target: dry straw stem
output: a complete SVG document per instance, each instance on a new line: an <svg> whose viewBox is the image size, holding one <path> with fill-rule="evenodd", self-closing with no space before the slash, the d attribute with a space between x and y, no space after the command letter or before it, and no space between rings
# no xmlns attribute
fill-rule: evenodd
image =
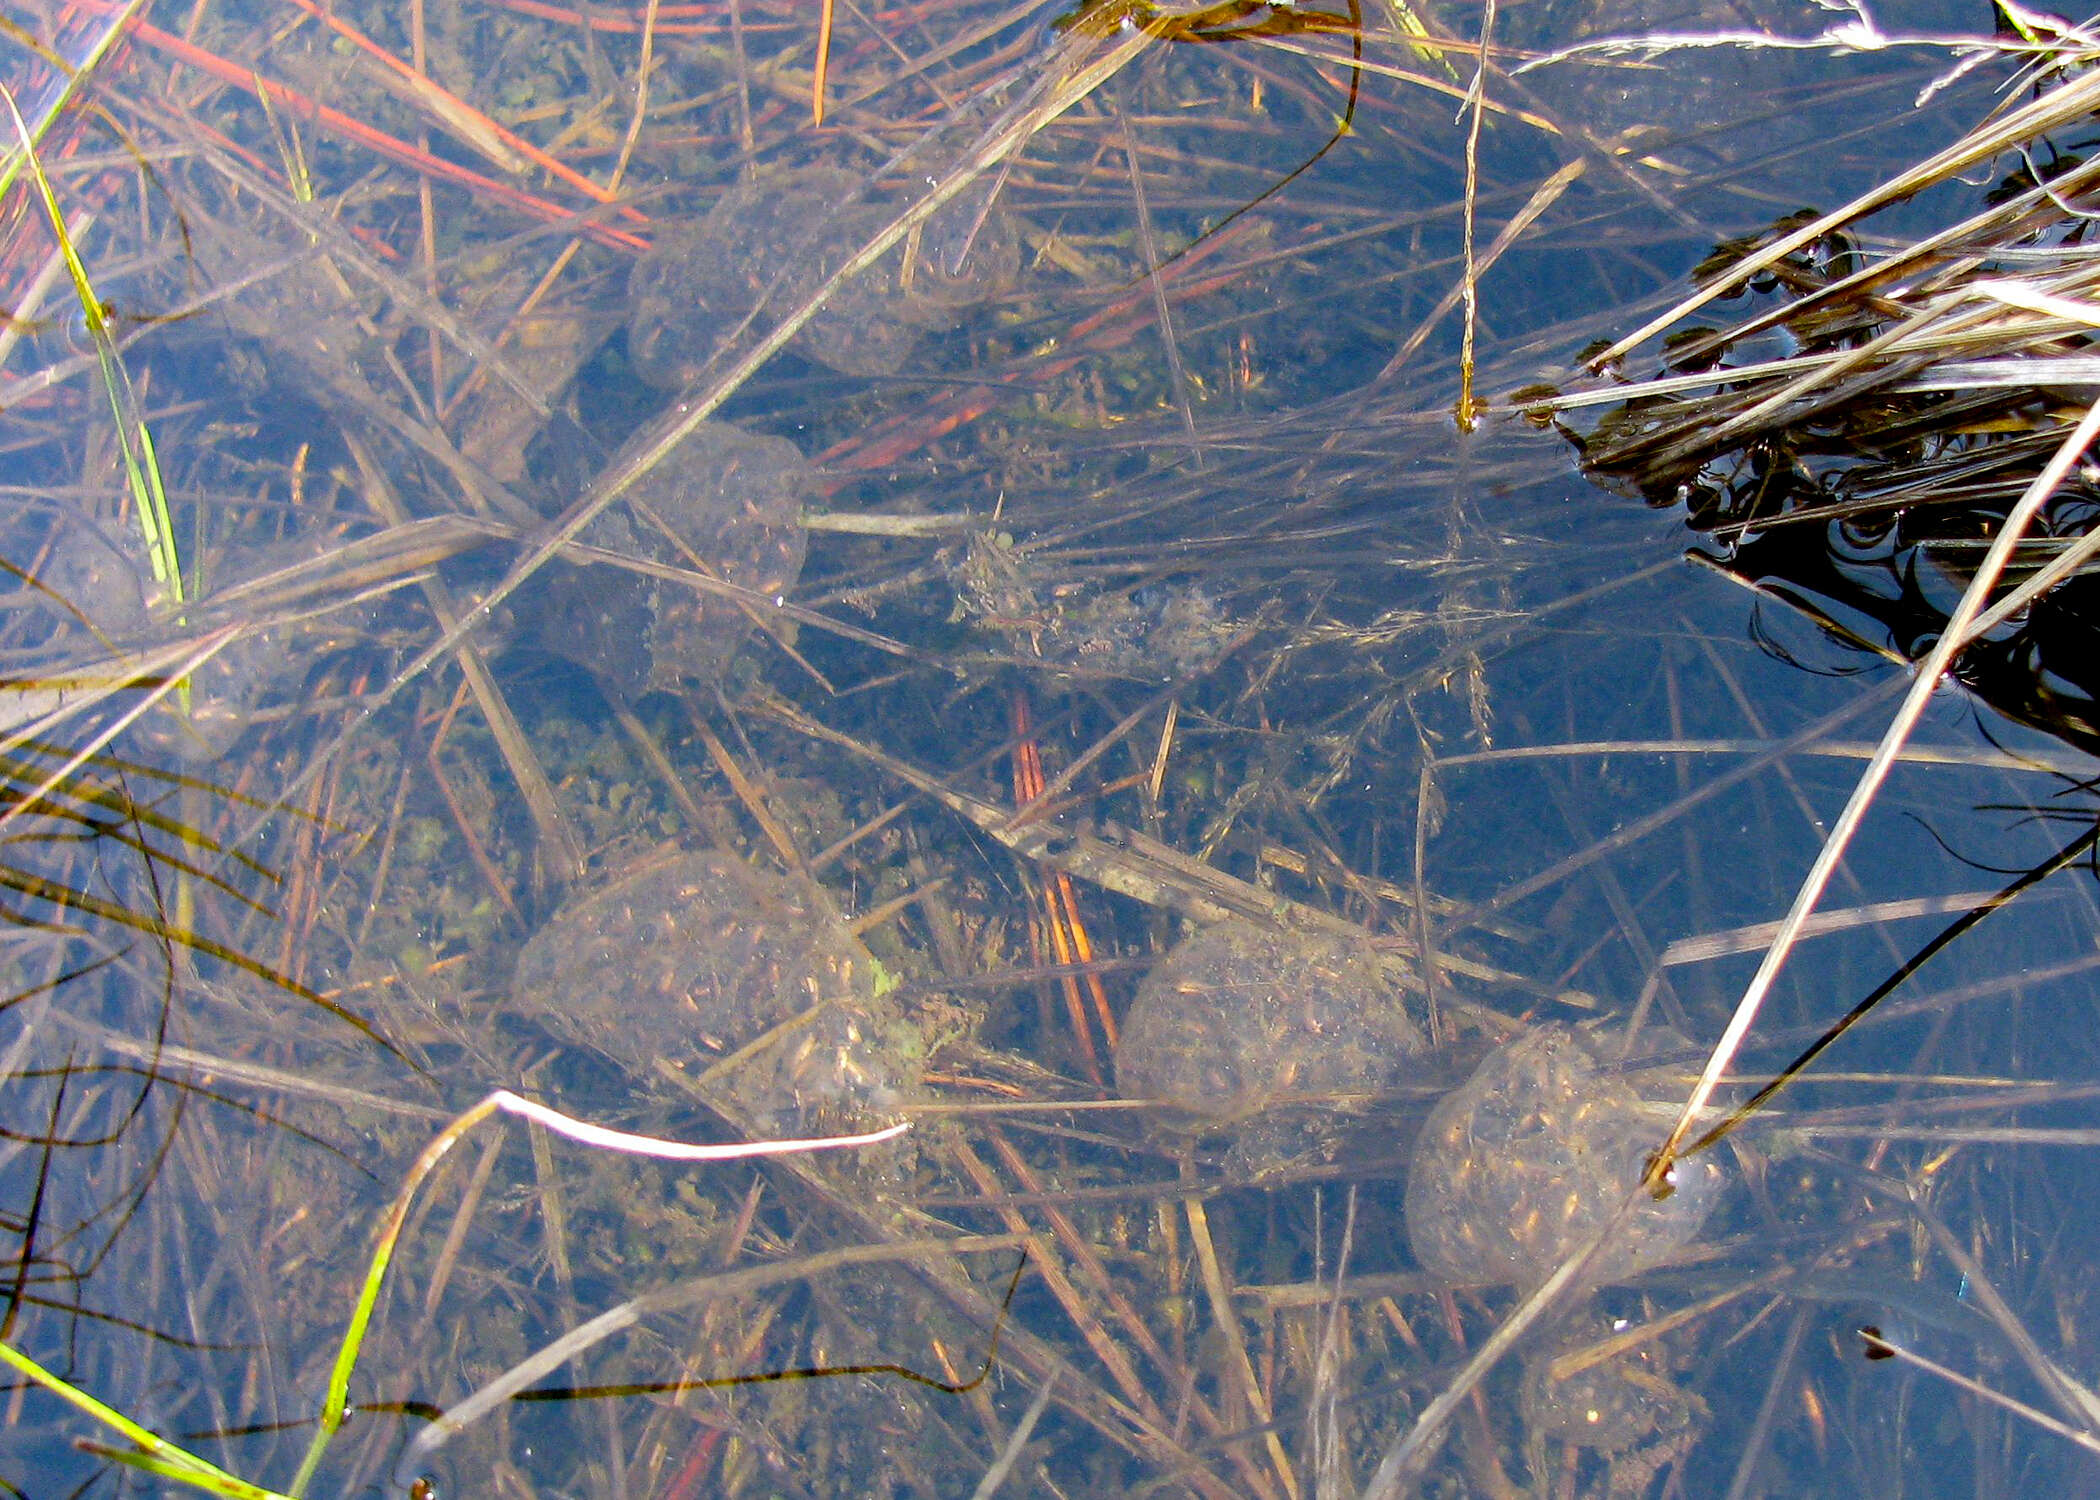
<svg viewBox="0 0 2100 1500"><path fill-rule="evenodd" d="M1266 1448L1286 1494L1294 1500L1301 1494L1298 1481L1273 1419L1271 1405L1256 1375L1209 1228L1207 1212L1198 1196L1184 1197L1183 1207L1216 1326L1225 1341L1231 1378L1236 1376L1254 1419L1262 1427Z"/></svg>
<svg viewBox="0 0 2100 1500"><path fill-rule="evenodd" d="M1978 1307L1997 1327L2043 1389L2049 1393L2067 1415L2080 1422L2088 1432L2100 1432L2100 1398L2047 1356L2024 1324L2006 1303L1984 1269L1953 1233L1916 1182L1905 1182L1900 1186L1906 1204L1940 1250L1962 1274Z"/></svg>
<svg viewBox="0 0 2100 1500"><path fill-rule="evenodd" d="M1059 1371L1053 1370L1040 1386L1034 1399L996 1460L986 1472L973 1492L970 1500L990 1500L1011 1473L1041 1417L1047 1408L1058 1378Z"/></svg>
<svg viewBox="0 0 2100 1500"><path fill-rule="evenodd" d="M1994 54L2057 56L2056 48L2044 43L1961 33L1890 33L1883 31L1860 0L1819 0L1826 10L1848 10L1853 19L1839 22L1810 37L1778 36L1762 30L1679 32L1654 32L1585 41L1536 57L1513 71L1518 74L1589 56L1653 58L1675 52L1731 48L1753 51L1883 52L1899 46L1951 52L1964 58L1952 76L1960 76ZM1953 79L1943 78L1920 98L1931 96ZM2078 35L2075 29L2066 27L2063 35ZM2000 6L2002 16L2013 8Z"/></svg>
<svg viewBox="0 0 2100 1500"><path fill-rule="evenodd" d="M1866 1326L1859 1330L1869 1358L1893 1358L1925 1373L1933 1375L1975 1398L1996 1406L2018 1417L2100 1455L2100 1437L2069 1425L2032 1406L2001 1393L1972 1378L1934 1361L1884 1337L1878 1327Z"/></svg>
<svg viewBox="0 0 2100 1500"><path fill-rule="evenodd" d="M1484 115L1485 88L1493 29L1497 11L1496 0L1486 0L1483 10L1475 69L1464 111L1469 117L1464 153L1464 185L1462 209L1462 249L1464 268L1460 286L1464 308L1459 374L1460 386L1454 420L1462 433L1473 431L1480 411L1474 393L1475 360L1478 314L1478 282L1483 269L1477 262L1475 239L1478 190L1478 150ZM1573 173L1564 168L1563 172L1571 181Z"/></svg>
<svg viewBox="0 0 2100 1500"><path fill-rule="evenodd" d="M1528 1294L1421 1413L1416 1422L1389 1447L1360 1496L1360 1500L1395 1500L1424 1472L1454 1414L1488 1374L1535 1325L1590 1284L1586 1273L1647 1194L1644 1187L1637 1184L1603 1226L1556 1268L1542 1284Z"/></svg>
<svg viewBox="0 0 2100 1500"><path fill-rule="evenodd" d="M1553 410L1654 398L1723 385L1740 394L1757 393L1769 381L1792 377L1797 383L1777 396L1690 407L1671 426L1612 448L1612 463L1710 448L1730 433L1770 420L1781 405L1817 393L1814 405L1784 411L1788 422L1863 394L2093 383L2096 360L2058 352L2064 336L2092 326L2093 263L2077 246L2020 248L2025 239L2078 217L2068 201L2100 179L2100 164L2087 160L1837 279L1699 342L1700 349L1721 348L1818 312L1882 307L1893 321L1865 347L1761 362L1568 394L1536 406ZM1639 339L1741 285L1802 245L1888 204L1888 192L1879 188L1743 261L1600 358L1599 364L1626 351ZM2030 130L2075 125L2078 113L2058 115L2067 86L2022 112ZM2029 269L2024 280L1983 279L1976 272L2004 260ZM1965 142L1934 158L1942 168L1969 161ZM1921 167L1903 178L1915 192L1939 180ZM2040 315L2028 323L2013 323L1990 313L2008 307ZM2026 139L1993 135L2002 149L2017 149ZM1987 358L1959 358L1978 350Z"/></svg>
<svg viewBox="0 0 2100 1500"><path fill-rule="evenodd" d="M2065 437L2052 458L2007 517L1960 602L1949 617L1944 634L1919 669L1911 687L1804 880L1778 934L1753 977L1652 1166L1650 1178L1658 1183L1732 1062L1778 972L1786 960L1828 882L1942 678L1981 626L1985 603L2030 524L2100 433L2100 403L2095 403Z"/></svg>
<svg viewBox="0 0 2100 1500"><path fill-rule="evenodd" d="M1979 279L1974 273L2006 255L2022 238L2075 216L2064 200L2100 182L2100 162L2087 162L1836 280L1700 342L1703 348L1723 348L1820 310L1876 306L1892 309L1890 323L1860 347L1662 378L1553 398L1537 408L1564 411L1587 405L1648 400L1723 385L1726 393L1684 406L1665 426L1599 447L1593 457L1607 467L1663 468L1740 439L1802 422L1853 400L1899 393L2008 389L2027 391L2097 383L2100 360L2061 352L2063 340L2093 326L2094 266L2077 248L2009 252L2033 268L2024 279ZM1878 195L1867 195L1833 218L1844 220L1873 211ZM1743 268L1735 266L1716 287L1734 286ZM2007 310L2037 314L2026 321L2009 320ZM1764 265L1768 251L1743 264ZM1671 317L1704 298L1680 304Z"/></svg>
<svg viewBox="0 0 2100 1500"><path fill-rule="evenodd" d="M1979 129L1844 206L1786 234L1608 348L1590 362L1592 367L1603 368L1709 303L1744 286L1759 273L1853 221L1909 197L2047 133L2078 122L2100 106L2100 69L2075 75L2062 86Z"/></svg>

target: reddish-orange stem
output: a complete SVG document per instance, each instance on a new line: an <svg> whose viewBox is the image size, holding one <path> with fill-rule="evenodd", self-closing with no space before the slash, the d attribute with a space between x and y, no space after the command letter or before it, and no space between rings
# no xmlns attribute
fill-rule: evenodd
<svg viewBox="0 0 2100 1500"><path fill-rule="evenodd" d="M695 1443L685 1463L663 1494L662 1500L692 1500L697 1494L724 1436L722 1428L710 1428Z"/></svg>
<svg viewBox="0 0 2100 1500"><path fill-rule="evenodd" d="M822 126L825 118L825 98L828 76L834 12L834 0L820 0L819 28L815 60L812 96L812 125Z"/></svg>
<svg viewBox="0 0 2100 1500"><path fill-rule="evenodd" d="M1075 890L1067 873L1047 872L1042 894L1052 955L1061 968L1073 969L1092 964L1094 953L1079 910ZM1082 994L1079 975L1067 972L1059 977L1066 1008L1083 1067L1090 1081L1100 1086L1104 1080L1088 1014L1088 999L1110 1049L1116 1045L1117 1031L1113 1013L1097 974L1085 973L1086 993ZM1025 690L1015 688L1010 701L1015 742L1013 752L1013 779L1016 804L1024 807L1042 796L1046 785L1039 749L1034 738Z"/></svg>
<svg viewBox="0 0 2100 1500"><path fill-rule="evenodd" d="M231 86L252 92L260 88L274 104L414 170L495 198L533 216L555 222L574 221L576 232L606 245L637 251L647 250L647 242L630 233L581 219L573 210L438 157L293 90L156 27L136 17L128 23L131 33L143 42ZM83 9L106 12L116 9L110 0L75 0Z"/></svg>
<svg viewBox="0 0 2100 1500"><path fill-rule="evenodd" d="M616 196L571 167L457 97L335 15L323 10L311 0L290 0L293 4L310 14L407 82L412 88L444 96L448 108L469 119L508 148L601 204L613 204ZM621 208L622 216L636 223L647 224L647 217L631 206Z"/></svg>

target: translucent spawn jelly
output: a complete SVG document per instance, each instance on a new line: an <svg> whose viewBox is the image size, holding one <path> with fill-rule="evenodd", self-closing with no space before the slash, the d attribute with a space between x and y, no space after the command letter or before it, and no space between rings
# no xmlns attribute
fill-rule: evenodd
<svg viewBox="0 0 2100 1500"><path fill-rule="evenodd" d="M1171 949L1149 972L1124 1022L1116 1056L1116 1085L1125 1096L1169 1104L1180 1122L1199 1131L1228 1125L1240 1131L1239 1164L1257 1171L1300 1153L1335 1106L1318 1104L1318 1095L1377 1093L1397 1082L1407 1059L1422 1049L1422 1037L1367 944L1338 933L1273 930L1230 919L1203 929ZM1291 1109L1292 1100L1311 1096L1310 1109Z"/></svg>
<svg viewBox="0 0 2100 1500"><path fill-rule="evenodd" d="M837 168L809 165L731 188L691 230L667 235L636 265L629 280L629 357L638 375L653 384L677 389L693 382L717 350L765 300L754 324L763 332L805 302L899 211L891 204L855 200L863 179ZM871 377L894 374L925 331L954 323L958 313L1007 289L1020 271L1020 238L1011 218L995 206L986 210L982 192L968 189L931 216L920 231L833 290L790 344L798 353L843 374Z"/></svg>
<svg viewBox="0 0 2100 1500"><path fill-rule="evenodd" d="M1666 1127L1624 1076L1605 1070L1579 1036L1565 1025L1538 1025L1487 1055L1469 1080L1437 1104L1415 1145L1405 1197L1411 1247L1424 1269L1457 1282L1534 1285L1597 1232L1636 1186ZM1644 1197L1592 1266L1598 1280L1620 1279L1663 1259L1695 1237L1711 1210L1720 1186L1719 1168L1707 1157L1679 1163L1674 1194L1660 1201Z"/></svg>
<svg viewBox="0 0 2100 1500"><path fill-rule="evenodd" d="M881 1125L917 1086L919 1045L895 1007L878 990L876 963L813 886L719 851L659 851L567 903L524 945L512 992L517 1006L555 1035L603 1054L640 1079L653 1076L660 1059L695 1077L747 1048L715 1086L764 1128L797 1135Z"/></svg>

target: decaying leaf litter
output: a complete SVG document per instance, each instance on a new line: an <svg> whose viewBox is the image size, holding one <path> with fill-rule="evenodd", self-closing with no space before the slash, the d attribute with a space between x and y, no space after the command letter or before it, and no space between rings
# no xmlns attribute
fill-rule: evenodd
<svg viewBox="0 0 2100 1500"><path fill-rule="evenodd" d="M813 16L650 12L503 21L450 9L380 39L411 79L316 19L144 21L54 171L111 239L89 238L197 584L183 607L149 598L88 381L64 383L61 315L12 369L31 607L9 617L38 743L90 749L114 817L30 803L20 819L45 968L21 979L20 1094L36 1136L116 1144L20 1150L21 1339L43 1347L122 1282L141 1333L94 1344L67 1374L244 1475L288 1481L363 1251L340 1227L369 1221L440 1114L504 1081L627 1124L758 1132L840 1110L912 1116L908 1145L736 1179L490 1144L411 1218L326 1486L408 1479L535 1493L950 1492L1005 1460L1010 1489L1351 1494L1409 1435L1513 1302L1415 1269L1395 1187L1425 1115L1502 1039L1599 1021L1559 1080L1579 1117L1610 1084L1632 993L1693 1040L1716 1036L1729 1006L1677 944L1773 914L1805 859L1786 858L1878 709L1872 693L1686 702L1686 684L1772 673L1710 626L1599 631L1599 599L1678 619L1669 541L1643 516L1585 511L1580 537L1552 531L1553 439L1453 437L1459 152L1472 20L1244 13L854 15L833 40L825 125L808 125ZM1912 1065L1836 1086L1723 1159L1736 1198L1631 1287L1592 1299L1458 1403L1457 1439L1415 1449L1435 1493L1793 1492L1873 1482L1914 1462L1909 1401L1838 1339L1846 1311L1945 1335L1976 1372L2077 1409L2077 1279L1992 1186L1987 1133L2076 1102L2071 1077L1994 1047L2012 980L2004 964L1912 999ZM1637 323L1659 234L1696 256L1774 216L1734 205L1814 152L1833 195L1884 174L1930 67L1744 66L1735 51L1636 58L1642 120L1608 113L1629 91L1492 73L1476 212L1529 228L1486 250L1484 391L1567 376L1584 340ZM742 287L750 324L678 368L671 416L633 379L632 256L738 190L842 166L863 175L921 144L799 241L715 241L749 269L684 291L719 324ZM1247 1070L1229 1111L1135 1110L1089 1077L1063 989L1096 980L1105 1002L1272 1018L1210 1064ZM634 987L691 1053L650 1059L510 973L519 944L562 923L697 963L737 942L757 966ZM1252 961L1280 944L1430 1035L1419 1061L1323 1077L1329 1018ZM802 513L731 533L734 432L769 435ZM563 589L647 654L590 682L538 633ZM2042 802L2037 746L2009 765L1955 739L1931 798ZM1664 115L1650 85L1724 61L1757 131ZM995 213L1021 249L1009 284L940 311L918 277L957 276ZM1139 991L1186 924L1280 934L1225 947L1225 978ZM550 1347L575 1357L444 1444L428 1418ZM991 1379L973 1387L1009 1268L925 1247L1003 1235L1032 1246ZM595 192L516 173L476 110L582 167ZM1986 1477L2058 1460L1972 1414L1962 1461ZM683 1285L704 1301L586 1348L594 1314ZM94 692L153 671L168 690L105 747ZM1359 165L1262 199L1348 117ZM629 499L697 454L714 465L689 515ZM1775 1066L1833 1013L1827 996L1791 996L1768 1030ZM706 1389L720 1374L880 1363L968 1390L875 1373ZM827 309L889 353L838 374L813 330ZM1645 1078L1658 1143L1699 1055L1688 1046ZM1053 773L1009 796L1017 696ZM1973 1306L2059 1333L2005 1358ZM769 949L757 889L825 939ZM1553 300L1494 295L1496 270L1552 267ZM669 910L614 899L667 867L687 881ZM1555 1205L1513 1188L1511 1231L1539 1235ZM709 1297L724 1266L795 1275L804 1277ZM1541 763L1537 804L1474 788ZM1976 119L2006 64L1941 96ZM1553 1088L1514 1122L1562 1143ZM190 767L167 781L113 758L150 748ZM1677 858L1637 860L1636 822L1682 842ZM126 857L126 819L184 841ZM1590 1443L1586 1400L1632 1409Z"/></svg>

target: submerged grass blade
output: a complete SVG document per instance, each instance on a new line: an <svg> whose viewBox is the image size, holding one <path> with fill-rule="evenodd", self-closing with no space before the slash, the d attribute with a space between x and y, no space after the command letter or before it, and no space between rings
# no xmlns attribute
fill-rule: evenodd
<svg viewBox="0 0 2100 1500"><path fill-rule="evenodd" d="M47 1369L10 1344L0 1340L0 1360L27 1379L54 1394L135 1444L136 1451L100 1449L113 1457L171 1479L237 1500L288 1500L277 1492L248 1483L163 1439Z"/></svg>
<svg viewBox="0 0 2100 1500"><path fill-rule="evenodd" d="M278 1492L246 1482L234 1476L198 1475L185 1464L91 1442L82 1442L81 1449L141 1471L238 1500L291 1500Z"/></svg>
<svg viewBox="0 0 2100 1500"><path fill-rule="evenodd" d="M95 346L129 488L156 582L172 604L183 602L180 566L164 489L147 423L114 343L107 314L69 232L56 192L42 167L34 139L10 91L0 85L0 100L4 100L22 152L20 163L30 172L71 279L90 336Z"/></svg>

